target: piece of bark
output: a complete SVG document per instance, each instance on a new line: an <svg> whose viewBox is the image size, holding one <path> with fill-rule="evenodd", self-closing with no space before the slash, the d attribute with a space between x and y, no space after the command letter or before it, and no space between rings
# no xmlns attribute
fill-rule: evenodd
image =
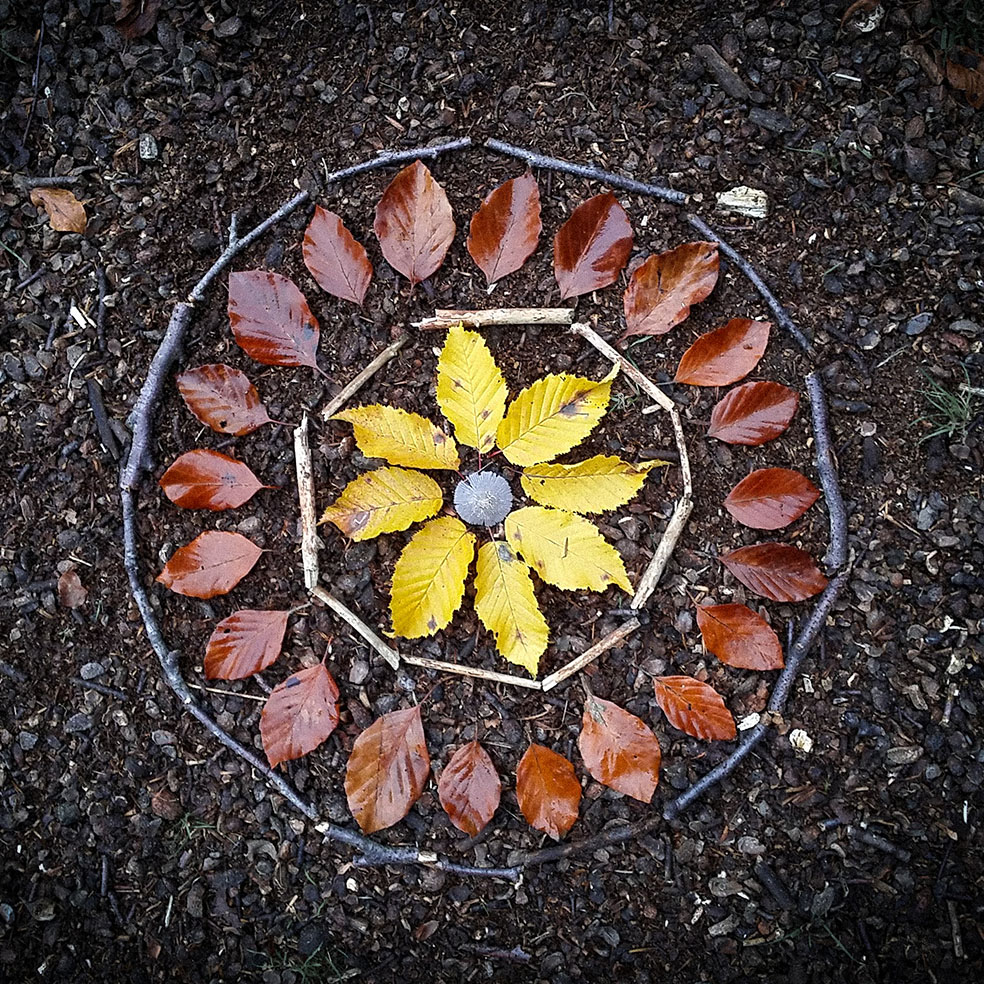
<svg viewBox="0 0 984 984"><path fill-rule="evenodd" d="M746 84L737 74L714 47L708 44L700 44L695 46L694 51L709 72L730 97L742 102L748 102L752 92Z"/></svg>

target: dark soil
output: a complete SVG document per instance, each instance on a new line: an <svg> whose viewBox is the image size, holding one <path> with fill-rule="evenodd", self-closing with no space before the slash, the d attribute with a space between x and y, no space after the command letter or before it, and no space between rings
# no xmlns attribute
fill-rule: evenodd
<svg viewBox="0 0 984 984"><path fill-rule="evenodd" d="M932 70L942 38L980 48L973 16L921 2L892 10L872 32L838 26L845 6L749 4L723 17L715 5L618 3L578 9L526 2L497 9L416 6L174 4L145 39L122 41L110 5L45 3L43 11L0 1L0 243L0 283L6 316L0 342L1 509L0 980L598 980L967 980L984 969L980 619L984 615L981 400L951 434L929 438L927 390L981 384L983 158L980 119ZM430 164L451 199L459 231L444 268L413 292L383 262L371 230L373 209L393 169L324 190L323 172L393 149L464 135L502 139L675 187L765 274L817 348L812 364L777 329L756 375L797 387L813 365L824 371L857 563L848 589L795 687L782 726L729 779L678 820L637 841L528 872L521 886L413 869L360 870L185 716L162 680L123 577L116 477L126 418L171 311L218 254L233 211L245 229L304 186L368 247L377 273L363 312L319 292L301 262L303 209L238 258L235 267L279 270L303 287L322 325L319 359L331 382L307 370L257 367L232 342L221 284L197 314L181 367L222 360L249 372L274 417L290 421L318 408L404 327L438 307L558 304L549 239L572 209L603 186L541 171L544 237L530 264L490 295L464 247L467 220L485 193L523 166L477 148ZM352 740L377 714L419 700L436 772L460 743L481 735L504 777L503 807L478 842L464 841L443 815L432 783L405 821L379 837L490 866L541 843L515 805L514 765L531 739L574 760L583 692L575 682L547 697L425 673L397 676L321 609L293 619L282 659L264 675L270 685L325 652L342 689L343 725L321 748L286 771L330 820L351 823L341 782ZM701 650L694 602L747 599L715 557L759 537L735 524L719 503L747 471L769 464L814 472L806 400L786 435L760 448L727 447L703 436L717 392L666 387L685 409L698 504L642 629L597 664L590 685L652 723L664 748L661 788L649 807L588 781L573 839L649 814L728 754L667 727L652 698L651 675L677 671L707 677L739 719L764 707L772 677L727 669ZM303 602L290 431L273 425L230 443L195 423L170 385L156 422L155 477L184 449L224 446L274 486L232 514L181 513L148 481L140 493L142 559L148 583L171 551L205 528L240 530L269 551L232 595L203 604L152 588L166 635L198 688L204 643L216 621L239 607L281 607ZM391 568L408 533L350 546L326 528L323 573L347 604L384 630ZM513 392L548 371L602 375L605 362L581 341L546 328L486 333ZM628 353L654 379L665 382L694 336L735 316L768 317L763 301L726 266L717 291L668 337L635 341ZM555 638L542 666L549 673L619 623L623 598L537 589ZM656 472L635 504L600 522L635 579L645 567L681 486L675 469ZM621 380L611 414L571 460L603 451L642 461L674 446L666 424ZM438 415L432 379L440 333L419 334L359 397ZM69 176L90 217L85 236L53 232L30 200L22 177ZM344 425L316 421L313 441L320 506L364 467ZM674 207L622 193L640 257L693 238ZM248 682L201 691L204 703L230 733L257 749L262 690ZM449 628L414 651L504 669L467 602ZM621 331L619 286L579 299L576 313L609 338ZM764 221L714 211L715 194L739 184L766 191L771 211ZM822 557L828 533L820 505L780 537ZM59 607L56 579L74 565L89 596L79 609ZM713 44L749 91L711 75L695 48ZM781 636L804 607L765 605ZM96 426L93 387L103 394L112 435ZM100 271L107 277L105 331L96 331ZM790 746L793 727L813 738L808 754Z"/></svg>

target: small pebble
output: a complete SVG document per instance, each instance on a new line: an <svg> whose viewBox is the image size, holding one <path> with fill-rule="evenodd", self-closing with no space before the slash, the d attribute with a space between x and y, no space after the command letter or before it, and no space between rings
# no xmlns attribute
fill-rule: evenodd
<svg viewBox="0 0 984 984"><path fill-rule="evenodd" d="M99 662L88 662L81 667L80 675L83 680L93 680L104 674L105 670L104 666Z"/></svg>
<svg viewBox="0 0 984 984"><path fill-rule="evenodd" d="M157 143L154 137L148 133L143 133L138 139L138 152L141 160L148 161L156 160L158 156L159 152Z"/></svg>
<svg viewBox="0 0 984 984"><path fill-rule="evenodd" d="M92 720L90 715L85 713L76 713L69 718L65 725L65 730L70 733L76 733L88 730L92 727Z"/></svg>

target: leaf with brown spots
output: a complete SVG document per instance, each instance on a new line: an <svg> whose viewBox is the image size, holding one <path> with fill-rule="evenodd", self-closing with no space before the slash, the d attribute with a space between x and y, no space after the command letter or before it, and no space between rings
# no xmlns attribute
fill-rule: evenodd
<svg viewBox="0 0 984 984"><path fill-rule="evenodd" d="M271 767L275 768L281 762L296 759L312 751L327 739L336 728L340 720L338 707L339 689L325 665L320 663L295 673L274 688L265 704L261 715L260 728L264 749Z"/></svg>
<svg viewBox="0 0 984 984"><path fill-rule="evenodd" d="M243 372L224 364L208 364L188 370L178 376L176 382L181 395L189 409L203 424L220 433L242 436L271 421L255 387Z"/></svg>
<svg viewBox="0 0 984 984"><path fill-rule="evenodd" d="M53 230L60 232L84 233L87 225L87 218L84 206L71 191L66 189L37 187L30 192L30 201L36 206L44 209L48 216L50 225Z"/></svg>

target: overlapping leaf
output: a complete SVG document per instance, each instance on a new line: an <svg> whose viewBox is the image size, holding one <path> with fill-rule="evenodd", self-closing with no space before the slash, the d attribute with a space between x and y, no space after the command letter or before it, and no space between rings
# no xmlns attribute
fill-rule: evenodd
<svg viewBox="0 0 984 984"><path fill-rule="evenodd" d="M289 611L243 609L222 620L216 627L208 640L204 661L205 676L209 679L239 679L247 677L270 666L279 656L287 626Z"/></svg>
<svg viewBox="0 0 984 984"><path fill-rule="evenodd" d="M786 602L802 601L822 591L827 585L827 579L818 568L810 555L802 549L784 543L768 542L740 548L720 557L721 562L749 589L773 601Z"/></svg>
<svg viewBox="0 0 984 984"><path fill-rule="evenodd" d="M640 718L608 700L589 695L586 701L578 743L581 755L589 772L598 782L642 802L650 803L658 782L661 759L661 749L655 734Z"/></svg>
<svg viewBox="0 0 984 984"><path fill-rule="evenodd" d="M204 424L217 432L242 436L271 421L265 406L260 400L257 390L244 373L222 363L205 365L185 371L176 378L177 386L189 410Z"/></svg>
<svg viewBox="0 0 984 984"><path fill-rule="evenodd" d="M169 499L181 508L219 511L238 507L246 502L260 489L265 487L247 465L237 459L219 452L206 449L195 449L180 456L162 475L159 484Z"/></svg>
<svg viewBox="0 0 984 984"><path fill-rule="evenodd" d="M771 323L756 321L744 318L734 318L720 328L700 336L686 351L680 361L675 377L675 382L701 386L719 386L728 385L741 379L753 370L763 356L769 339Z"/></svg>
<svg viewBox="0 0 984 984"><path fill-rule="evenodd" d="M565 757L541 745L532 743L518 763L516 790L517 800L524 817L531 826L557 840L566 834L577 819L581 794L581 787L575 775L573 766Z"/></svg>
<svg viewBox="0 0 984 984"><path fill-rule="evenodd" d="M51 229L61 232L85 233L87 218L84 206L69 189L37 187L30 192L30 201L37 207L44 209L48 216Z"/></svg>
<svg viewBox="0 0 984 984"><path fill-rule="evenodd" d="M331 522L344 534L355 540L369 540L383 533L405 530L415 522L429 518L439 511L443 501L440 487L432 478L420 472L392 467L382 467L362 475L350 482L335 501L324 512L321 522Z"/></svg>
<svg viewBox="0 0 984 984"><path fill-rule="evenodd" d="M243 535L233 532L205 531L185 546L178 549L166 564L156 580L174 592L199 599L208 599L228 593L252 568L263 551Z"/></svg>
<svg viewBox="0 0 984 984"><path fill-rule="evenodd" d="M578 206L558 231L554 240L554 271L563 299L577 296L612 284L626 264L633 245L633 232L627 213L610 191L593 197Z"/></svg>
<svg viewBox="0 0 984 984"><path fill-rule="evenodd" d="M321 288L334 296L362 305L372 277L373 270L365 249L352 235L337 214L318 206L306 230L303 243L303 255L305 264Z"/></svg>
<svg viewBox="0 0 984 984"><path fill-rule="evenodd" d="M781 668L784 663L782 646L775 632L761 616L743 604L719 604L697 606L697 620L705 647L722 662L735 667L754 670L771 670Z"/></svg>
<svg viewBox="0 0 984 984"><path fill-rule="evenodd" d="M666 676L653 679L656 699L671 725L696 738L707 740L734 740L737 732L733 717L726 707L720 695L709 685L687 676Z"/></svg>
<svg viewBox="0 0 984 984"><path fill-rule="evenodd" d="M370 405L341 412L330 419L350 422L353 426L354 437L362 453L368 457L383 458L391 464L414 468L457 470L460 462L455 441L429 420L415 413L384 405Z"/></svg>
<svg viewBox="0 0 984 984"><path fill-rule="evenodd" d="M799 398L797 392L776 382L761 381L743 384L728 392L715 406L712 411L708 435L730 444L761 445L777 437L787 429L798 406Z"/></svg>
<svg viewBox="0 0 984 984"><path fill-rule="evenodd" d="M475 836L488 824L499 806L501 790L501 782L491 759L479 741L473 741L461 747L454 753L442 772L438 784L439 800L454 825L469 836Z"/></svg>
<svg viewBox="0 0 984 984"><path fill-rule="evenodd" d="M519 269L536 249L542 227L540 219L540 197L537 182L530 171L505 182L490 193L472 218L467 245L469 253L486 276L490 284Z"/></svg>
<svg viewBox="0 0 984 984"><path fill-rule="evenodd" d="M265 752L272 769L281 762L295 759L309 753L329 737L339 723L338 688L330 673L323 664L317 664L293 674L273 689L265 704L261 715L260 730Z"/></svg>
<svg viewBox="0 0 984 984"><path fill-rule="evenodd" d="M669 462L656 460L638 464L626 462L616 456L599 455L571 465L543 463L526 468L521 476L521 485L525 492L539 504L578 513L593 514L612 510L628 502L638 493L652 468L669 465Z"/></svg>
<svg viewBox="0 0 984 984"><path fill-rule="evenodd" d="M754 471L735 486L724 500L724 505L736 520L749 527L766 530L782 529L799 518L816 502L820 494L819 489L807 478L795 470L780 468L768 468Z"/></svg>

